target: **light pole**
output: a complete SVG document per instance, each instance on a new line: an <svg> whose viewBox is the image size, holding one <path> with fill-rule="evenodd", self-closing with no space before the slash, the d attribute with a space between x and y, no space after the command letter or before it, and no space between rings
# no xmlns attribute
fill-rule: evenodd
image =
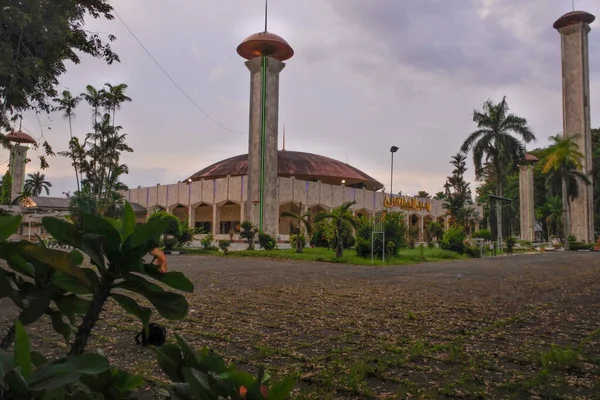
<svg viewBox="0 0 600 400"><path fill-rule="evenodd" d="M393 189L392 191L393 185L393 161L394 153L398 151L400 149L396 146L391 146L390 150L391 154L391 172L390 191L390 200L393 196Z"/></svg>

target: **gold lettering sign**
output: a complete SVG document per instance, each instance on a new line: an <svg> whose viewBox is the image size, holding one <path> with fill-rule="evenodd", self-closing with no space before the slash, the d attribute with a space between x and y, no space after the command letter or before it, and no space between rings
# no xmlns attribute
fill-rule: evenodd
<svg viewBox="0 0 600 400"><path fill-rule="evenodd" d="M389 196L385 196L384 201L384 208L390 208L395 207L407 210L427 210L429 213L431 210L431 203L419 200L416 198L410 198L396 197L390 198Z"/></svg>

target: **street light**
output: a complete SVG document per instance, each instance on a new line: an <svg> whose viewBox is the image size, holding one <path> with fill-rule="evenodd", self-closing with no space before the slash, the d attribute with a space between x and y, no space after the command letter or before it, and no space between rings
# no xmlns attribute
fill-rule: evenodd
<svg viewBox="0 0 600 400"><path fill-rule="evenodd" d="M391 154L391 173L390 192L390 200L393 196L393 189L392 191L393 185L393 159L394 153L398 151L400 149L396 146L391 146L390 150Z"/></svg>

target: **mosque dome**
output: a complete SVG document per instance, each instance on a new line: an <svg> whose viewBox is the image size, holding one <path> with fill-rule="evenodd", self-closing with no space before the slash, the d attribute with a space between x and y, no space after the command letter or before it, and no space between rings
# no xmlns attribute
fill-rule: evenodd
<svg viewBox="0 0 600 400"><path fill-rule="evenodd" d="M363 187L369 190L379 190L384 186L370 176L356 168L342 162L316 154L293 151L279 150L278 155L278 177L294 177L301 180L310 181L320 181L326 184L339 185L343 183L347 186L358 187ZM193 181L204 179L216 179L231 176L243 176L248 174L248 154L242 154L215 163L197 172L189 177Z"/></svg>
<svg viewBox="0 0 600 400"><path fill-rule="evenodd" d="M34 138L28 134L19 130L20 131L13 131L5 135L6 139L9 141L17 143L35 144L36 142Z"/></svg>
<svg viewBox="0 0 600 400"><path fill-rule="evenodd" d="M262 55L266 55L278 60L283 61L290 59L294 54L292 47L280 36L270 32L265 31L254 34L248 37L238 46L237 51L240 56L248 60L249 60Z"/></svg>
<svg viewBox="0 0 600 400"><path fill-rule="evenodd" d="M591 24L595 19L594 15L584 11L572 11L565 14L558 19L552 26L556 29L560 29L566 26L576 24L580 22Z"/></svg>

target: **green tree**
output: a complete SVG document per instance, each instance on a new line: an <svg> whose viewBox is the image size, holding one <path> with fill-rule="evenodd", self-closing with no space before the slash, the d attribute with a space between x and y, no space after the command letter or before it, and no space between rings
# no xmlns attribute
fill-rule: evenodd
<svg viewBox="0 0 600 400"><path fill-rule="evenodd" d="M11 204L12 194L12 178L9 171L7 171L3 177L2 180L2 187L0 203L4 205Z"/></svg>
<svg viewBox="0 0 600 400"><path fill-rule="evenodd" d="M75 115L74 112L82 98L80 97L73 97L70 91L64 90L60 98L55 98L54 101L59 104L55 109L64 113L63 116L68 119L70 132L69 151L69 155L72 159L76 177L77 186L77 190L81 191L79 173L80 167L77 161L77 153L73 150L77 148L76 143L74 140L72 126L72 119Z"/></svg>
<svg viewBox="0 0 600 400"><path fill-rule="evenodd" d="M350 202L346 202L329 212L324 211L319 213L314 217L313 222L318 223L324 220L329 220L333 222L334 233L336 244L336 258L340 259L343 255L343 233L349 223L355 229L357 226L357 222L349 208L356 204L355 200Z"/></svg>
<svg viewBox="0 0 600 400"><path fill-rule="evenodd" d="M287 217L295 219L297 222L298 235L302 235L303 227L309 237L312 232L311 215L308 211L302 214L298 214L288 211L284 211L281 213L281 217ZM303 253L303 241L298 239L296 241L296 253ZM302 208L302 203L300 203L300 211Z"/></svg>
<svg viewBox="0 0 600 400"><path fill-rule="evenodd" d="M51 2L42 2L38 0L3 0L0 16L0 51L2 62L0 73L0 126L10 130L11 121L18 119L23 112L32 109L40 111L50 112L52 107L49 100L57 96L56 85L60 76L66 72L66 62L80 63L80 56L84 54L103 60L109 64L119 60L107 42L101 38L101 32L94 33L84 27L89 17L113 20L112 9L108 0L55 0ZM47 167L45 156L39 156L42 169ZM52 154L50 146L44 141L46 155ZM108 35L108 42L116 38L112 35ZM0 137L7 146L4 134Z"/></svg>
<svg viewBox="0 0 600 400"><path fill-rule="evenodd" d="M582 173L584 156L579 150L575 138L577 135L566 138L557 135L550 137L552 144L550 153L543 167L543 172L548 174L546 179L548 188L553 195L561 194L563 209L564 233L563 238L565 242L565 248L569 249L569 243L568 238L571 234L570 227L570 206L571 202L579 193L579 184L590 185L591 182L586 173Z"/></svg>
<svg viewBox="0 0 600 400"><path fill-rule="evenodd" d="M458 153L452 156L450 164L454 166L451 176L448 176L444 187L444 201L442 207L447 210L451 217L458 223L464 226L468 222L472 215L471 206L473 204L472 195L470 187L470 183L466 182L464 178L464 174L467 170L466 165L466 157L463 153Z"/></svg>
<svg viewBox="0 0 600 400"><path fill-rule="evenodd" d="M167 227L163 234L163 242L167 248L172 247L169 241L169 236L170 236L178 241L181 234L180 222L178 218L174 215L164 211L157 211L150 215L148 222L159 220L166 221Z"/></svg>
<svg viewBox="0 0 600 400"><path fill-rule="evenodd" d="M29 192L33 196L39 196L44 190L47 195L51 194L49 188L53 186L51 183L45 180L45 175L38 172L32 174L28 174L28 178L25 180L24 187L25 191Z"/></svg>
<svg viewBox="0 0 600 400"><path fill-rule="evenodd" d="M420 198L424 198L427 199L431 198L431 196L428 192L424 191L418 191L416 197Z"/></svg>
<svg viewBox="0 0 600 400"><path fill-rule="evenodd" d="M528 125L527 120L509 112L508 104L505 95L500 102L495 105L490 99L485 102L481 111L473 110L473 120L477 125L477 129L470 134L461 147L461 151L465 153L472 151L476 177L480 176L483 171L484 163L489 163L491 167L491 172L494 176L496 195L503 196L503 188L506 174L513 172L517 167L519 163L525 156L525 144L537 140ZM502 213L498 212L497 225L498 232L502 233Z"/></svg>

